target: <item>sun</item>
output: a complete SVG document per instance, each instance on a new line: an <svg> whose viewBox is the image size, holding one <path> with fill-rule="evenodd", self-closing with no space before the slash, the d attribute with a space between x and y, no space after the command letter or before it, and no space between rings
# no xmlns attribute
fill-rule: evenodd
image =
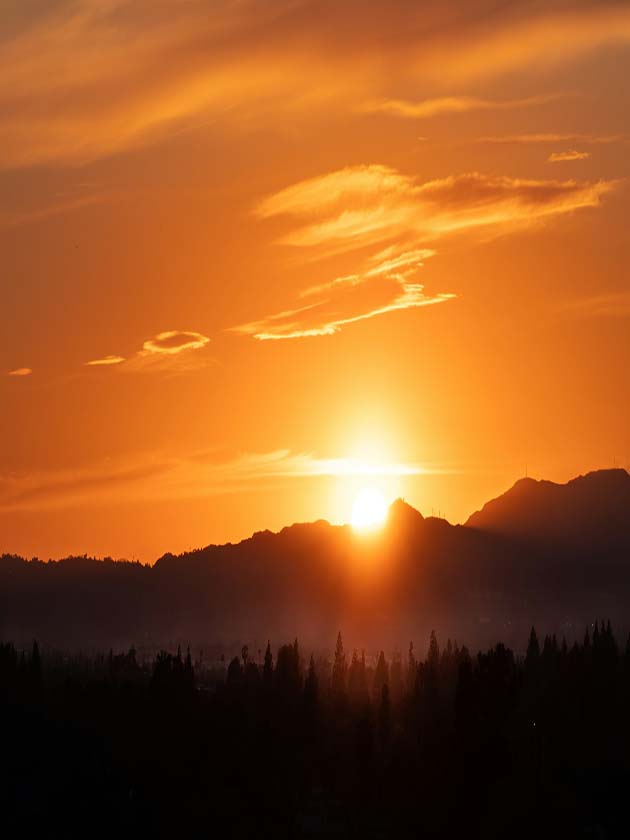
<svg viewBox="0 0 630 840"><path fill-rule="evenodd" d="M357 495L354 501L352 512L351 523L356 530L367 531L374 530L382 526L387 516L387 505L384 497L381 492L373 488L364 488Z"/></svg>

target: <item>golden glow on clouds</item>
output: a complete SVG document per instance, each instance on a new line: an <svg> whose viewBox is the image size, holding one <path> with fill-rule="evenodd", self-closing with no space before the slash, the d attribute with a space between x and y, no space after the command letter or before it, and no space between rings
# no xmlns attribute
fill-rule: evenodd
<svg viewBox="0 0 630 840"><path fill-rule="evenodd" d="M435 252L424 245L448 235L490 231L499 234L582 208L599 206L602 197L616 187L613 181L586 182L524 179L469 173L422 183L385 165L367 165L347 168L294 184L260 202L255 211L260 218L291 216L310 221L282 236L279 243L329 255L371 245L385 247L354 274L339 277L302 289L300 296L324 295L321 300L305 307L283 311L237 326L234 330L262 341L334 335L347 325L392 312L445 302L455 297L451 291L428 295L414 275ZM378 286L382 298L370 306L365 297Z"/></svg>
<svg viewBox="0 0 630 840"><path fill-rule="evenodd" d="M423 285L410 279L433 252L429 250L415 250L403 254L393 260L386 260L361 274L338 278L318 286L305 289L301 294L305 296L326 293L326 297L316 303L297 309L277 313L259 321L249 322L233 329L237 332L260 340L277 340L334 335L347 325L396 311L423 307L443 302L455 298L454 294L442 293L431 296L425 294ZM382 304L366 308L366 299L374 294L376 285L385 293Z"/></svg>
<svg viewBox="0 0 630 840"><path fill-rule="evenodd" d="M528 67L551 68L608 44L622 44L630 42L630 10L626 4L611 2L551 2L530 5L526 16L518 3L496 4L481 0L444 4L391 0L385 17L378 3L347 1L323 16L316 2L210 0L173 5L162 0L78 0L37 13L26 8L15 13L23 23L0 47L0 166L26 166L49 161L86 161L161 140L172 128L223 114L227 108L240 108L247 118L263 116L270 102L279 110L324 107L332 101L354 104L358 93L378 86L384 74L399 87L468 83ZM441 112L484 106L489 98L449 92L433 98ZM408 102L386 94L375 100L396 103L394 111L408 110Z"/></svg>
<svg viewBox="0 0 630 840"><path fill-rule="evenodd" d="M321 218L282 237L281 243L301 247L333 246L337 249L348 250L402 236L413 236L428 241L450 233L489 226L508 228L581 208L600 205L601 196L615 188L613 181L585 182L525 179L486 175L476 172L419 183L413 178L381 164L348 168L296 184L265 200L257 209L263 218L275 215Z"/></svg>
<svg viewBox="0 0 630 840"><path fill-rule="evenodd" d="M253 484L264 485L272 481L310 478L359 479L396 479L410 477L448 474L449 470L429 464L409 463L392 463L380 460L368 461L356 458L320 458L308 453L293 453L287 449L265 453L245 453L226 458L219 452L204 452L178 456L161 453L142 453L131 459L109 460L88 467L50 471L36 471L20 475L0 475L0 513L71 508L115 503L202 498L243 491Z"/></svg>
<svg viewBox="0 0 630 840"><path fill-rule="evenodd" d="M554 152L548 157L549 162L567 162L579 160L585 160L591 158L591 153L582 151L572 150L568 150L563 152Z"/></svg>
<svg viewBox="0 0 630 840"><path fill-rule="evenodd" d="M125 357L116 355L109 355L102 358L89 361L85 363L88 366L107 366L116 365L121 363L125 361Z"/></svg>
<svg viewBox="0 0 630 840"><path fill-rule="evenodd" d="M463 77L482 79L500 73L515 71L530 64L552 68L590 53L607 44L622 44L630 41L630 9L626 3L602 1L552 2L540 4L527 15L522 14L522 5L517 2L507 2L505 15L498 14L490 23L484 18L477 26L473 23L469 32L464 28L459 38L455 37L449 60L438 68L443 78L455 80ZM431 49L430 44L426 54L418 58L418 64L428 72L428 63L436 58L439 47Z"/></svg>
<svg viewBox="0 0 630 840"><path fill-rule="evenodd" d="M0 18L0 237L2 241L0 423L4 447L0 461L0 530L7 550L134 552L146 559L205 540L239 539L259 527L350 512L357 492L374 485L388 500L404 494L416 507L447 506L457 520L506 487L534 460L541 476L562 480L609 463L626 448L628 200L630 5L626 0L350 0L323 4L317 0L3 0ZM444 464L470 465L453 479ZM362 449L354 447L363 424L370 427ZM374 440L389 440L396 449L379 453Z"/></svg>
<svg viewBox="0 0 630 840"><path fill-rule="evenodd" d="M561 308L564 313L578 317L615 317L624 318L630 316L630 291L621 291L585 296L565 303Z"/></svg>
<svg viewBox="0 0 630 840"><path fill-rule="evenodd" d="M13 228L42 221L60 214L68 213L102 203L115 197L112 192L99 189L84 190L82 194L56 196L48 202L43 199L35 209L20 211L12 209L5 211L0 211L0 230Z"/></svg>
<svg viewBox="0 0 630 840"><path fill-rule="evenodd" d="M188 350L194 350L203 348L209 343L210 339L198 332L173 330L161 332L151 339L146 340L143 345L143 352L149 354L153 353L171 355L175 355Z"/></svg>
<svg viewBox="0 0 630 840"><path fill-rule="evenodd" d="M386 114L399 117L413 119L422 119L444 114L452 114L465 113L471 111L502 111L536 106L546 104L559 98L556 94L521 99L501 100L492 100L469 96L452 96L429 99L417 102L398 99L377 100L365 103L358 107L359 113Z"/></svg>
<svg viewBox="0 0 630 840"><path fill-rule="evenodd" d="M210 342L210 338L196 331L169 330L160 332L152 338L145 340L141 349L130 358L114 354L86 362L86 366L120 366L121 370L136 372L140 371L162 371L166 370L181 371L193 370L205 365L206 361L192 358L191 351L203 350Z"/></svg>
<svg viewBox="0 0 630 840"><path fill-rule="evenodd" d="M621 134L597 135L582 133L528 133L524 134L512 134L489 136L478 138L478 142L498 144L525 144L523 145L556 143L565 142L573 142L596 145L607 145L629 141L629 136Z"/></svg>

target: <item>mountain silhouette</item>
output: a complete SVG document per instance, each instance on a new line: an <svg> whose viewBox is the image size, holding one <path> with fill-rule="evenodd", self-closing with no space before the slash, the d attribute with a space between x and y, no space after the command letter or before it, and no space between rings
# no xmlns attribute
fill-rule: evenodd
<svg viewBox="0 0 630 840"><path fill-rule="evenodd" d="M264 530L237 544L213 545L179 555L164 554L153 566L80 557L42 563L6 555L0 559L0 635L30 644L34 636L50 647L92 649L134 644L141 649L189 642L215 652L237 650L243 641L257 651L270 638L285 640L297 634L309 645L326 645L341 627L350 643L406 645L410 638L424 638L431 629L481 645L500 640L519 645L533 623L558 635L581 636L585 624L606 616L622 631L629 629L627 606L630 600L630 475L623 470L603 470L561 484L524 478L500 497L489 502L464 525L452 525L442 519L424 516L401 499L392 503L384 529L367 535L323 521L289 526L276 533Z"/></svg>
<svg viewBox="0 0 630 840"><path fill-rule="evenodd" d="M516 482L512 488L499 497L490 501L468 519L467 526L488 532L551 545L580 546L601 552L607 549L614 551L630 546L630 474L622 469L611 469L591 472L563 484L524 478Z"/></svg>

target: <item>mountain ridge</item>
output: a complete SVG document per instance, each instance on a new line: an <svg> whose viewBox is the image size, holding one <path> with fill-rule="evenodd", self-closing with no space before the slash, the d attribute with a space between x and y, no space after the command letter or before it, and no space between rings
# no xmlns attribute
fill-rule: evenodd
<svg viewBox="0 0 630 840"><path fill-rule="evenodd" d="M598 539L607 540L604 531L626 532L625 537L630 544L630 474L622 467L588 472L563 483L527 478L519 479L509 490L487 503L469 517L465 526L533 541L548 540L570 544L586 539L591 543Z"/></svg>
<svg viewBox="0 0 630 840"><path fill-rule="evenodd" d="M383 530L362 535L348 525L334 525L324 520L287 526L276 533L262 530L237 543L210 545L186 553L161 555L153 566L76 557L50 563L25 561L11 556L0 557L0 636L28 642L34 637L57 648L106 649L127 644L155 646L181 643L234 645L236 640L287 639L296 635L315 646L330 640L341 626L360 646L384 638L400 646L437 628L442 634L483 642L524 636L533 622L563 635L583 631L584 623L606 616L630 631L630 476L624 471L599 471L560 485L528 479L520 481L461 525L423 515L401 499L393 502ZM538 530L523 535L524 523ZM590 516L584 514L589 499L593 510Z"/></svg>

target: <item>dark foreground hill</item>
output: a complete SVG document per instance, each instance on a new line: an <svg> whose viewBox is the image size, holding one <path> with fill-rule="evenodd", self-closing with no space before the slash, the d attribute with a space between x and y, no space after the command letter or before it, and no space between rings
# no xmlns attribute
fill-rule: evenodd
<svg viewBox="0 0 630 840"><path fill-rule="evenodd" d="M290 526L278 533L260 532L238 544L211 546L178 556L166 554L151 567L135 563L103 561L83 557L45 563L6 556L0 560L0 634L20 642L36 637L49 646L78 649L130 645L154 647L182 642L234 651L243 641L261 649L268 638L285 639L298 633L307 645L327 644L341 626L350 644L406 645L410 638L424 638L433 627L444 638L451 635L482 646L498 639L520 645L531 624L569 638L583 634L584 624L605 616L624 632L630 623L630 475L622 469L591 473L563 485L525 479L471 517L465 526L453 526L441 519L427 518L400 500L391 506L386 527L380 533L362 537L347 526L333 526L324 521Z"/></svg>

